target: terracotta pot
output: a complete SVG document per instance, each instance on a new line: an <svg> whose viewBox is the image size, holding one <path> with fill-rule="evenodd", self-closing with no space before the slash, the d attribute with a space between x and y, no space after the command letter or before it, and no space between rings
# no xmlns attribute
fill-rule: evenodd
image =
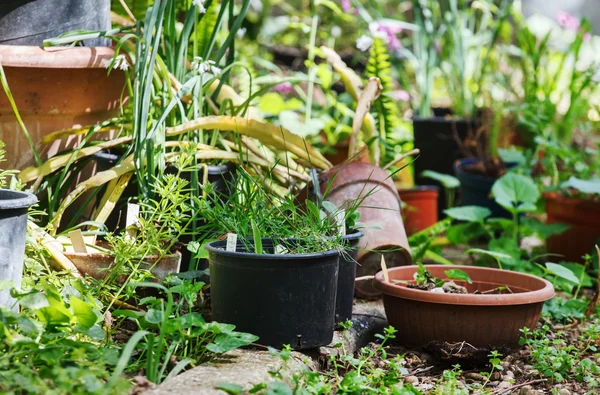
<svg viewBox="0 0 600 395"><path fill-rule="evenodd" d="M384 281L382 271L375 276L375 287L384 292L384 306L389 323L398 330L398 339L403 345L420 346L434 341L457 342L464 341L476 347L494 346L517 347L522 327L535 328L540 316L544 302L555 296L552 284L542 278L517 272L488 268L467 266L427 265L428 270L436 277L445 278L444 270L455 268L465 271L473 281L473 285L460 281L455 282L466 287L470 294L449 294L411 289L402 284ZM418 266L406 266L388 270L390 280L412 281ZM513 294L471 294L476 290L483 292L491 290L501 286L508 286Z"/></svg>
<svg viewBox="0 0 600 395"><path fill-rule="evenodd" d="M46 159L65 149L75 146L84 136L79 136L46 144L42 144L42 139L52 132L63 129L94 124L118 115L125 79L124 71L114 70L108 75L106 65L114 55L113 49L108 47L81 47L44 49L39 47L25 46L0 45L0 55L9 86L20 114L35 145L41 152L42 158ZM33 154L18 124L6 95L0 94L0 138L6 145L6 162L2 165L7 168L21 169L35 163Z"/></svg>
<svg viewBox="0 0 600 395"><path fill-rule="evenodd" d="M86 253L65 252L64 254L77 268L82 274L87 275L96 279L101 280L105 278L111 267L114 263L114 257L104 253ZM141 269L149 270L152 266L151 273L160 278L165 278L170 274L179 273L181 261L181 253L177 252L165 256L154 266L159 257L157 256L150 256L145 259L145 263L141 265ZM119 281L123 282L126 281L126 276L122 276Z"/></svg>
<svg viewBox="0 0 600 395"><path fill-rule="evenodd" d="M359 221L367 226L362 229L365 235L361 239L359 245L357 276L373 274L379 270L382 253L388 267L407 265L412 263L406 232L403 224L398 193L394 184L386 171L369 163L357 162L352 162L336 166L319 175L320 189L323 194L331 182L328 195L324 198L341 208L350 202L365 196L365 199L357 210L360 214Z"/></svg>
<svg viewBox="0 0 600 395"><path fill-rule="evenodd" d="M406 231L408 236L416 233L433 225L438 222L438 198L439 188L435 186L422 186L409 189L398 189L399 195L402 202L406 204L402 212Z"/></svg>
<svg viewBox="0 0 600 395"><path fill-rule="evenodd" d="M582 256L593 253L595 244L600 243L600 200L591 200L567 197L555 192L551 192L543 194L546 202L547 223L563 223L569 225L569 229L561 234L552 236L547 241L547 248L548 252L562 255L566 261L584 263Z"/></svg>

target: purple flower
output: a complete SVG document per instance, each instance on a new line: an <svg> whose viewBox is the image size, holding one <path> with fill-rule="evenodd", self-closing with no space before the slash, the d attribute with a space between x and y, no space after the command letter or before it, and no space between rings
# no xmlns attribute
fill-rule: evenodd
<svg viewBox="0 0 600 395"><path fill-rule="evenodd" d="M558 24L563 28L568 30L577 31L580 26L580 22L577 18L565 11L559 11L556 15L556 19Z"/></svg>
<svg viewBox="0 0 600 395"><path fill-rule="evenodd" d="M396 25L392 24L386 24L380 23L377 27L376 31L382 35L384 40L388 44L388 49L392 52L397 52L402 46L401 42L398 36L403 30L402 28Z"/></svg>
<svg viewBox="0 0 600 395"><path fill-rule="evenodd" d="M278 93L283 94L290 93L292 90L292 84L288 82L283 82L273 87L273 90Z"/></svg>
<svg viewBox="0 0 600 395"><path fill-rule="evenodd" d="M397 90L392 92L390 96L394 101L398 101L407 102L410 100L410 95L407 91L403 90Z"/></svg>

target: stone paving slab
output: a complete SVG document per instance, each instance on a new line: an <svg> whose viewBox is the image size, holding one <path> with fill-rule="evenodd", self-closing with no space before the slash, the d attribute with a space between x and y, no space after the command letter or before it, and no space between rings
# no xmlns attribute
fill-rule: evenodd
<svg viewBox="0 0 600 395"><path fill-rule="evenodd" d="M244 349L230 352L212 362L204 364L183 373L169 380L152 390L145 392L146 395L221 395L225 393L214 388L220 383L239 384L247 390L256 384L271 381L270 371L276 371L283 366L283 362L279 357L273 356L266 351ZM354 314L352 320L352 328L344 332L336 331L331 345L314 350L305 353L293 352L294 358L289 361L284 372L284 379L309 367L316 368L319 362L319 358L324 358L333 353L339 353L342 349L349 354L356 351L373 340L376 333L381 333L387 324L381 301L371 302L358 302L354 305ZM334 348L333 344L342 343L342 347Z"/></svg>

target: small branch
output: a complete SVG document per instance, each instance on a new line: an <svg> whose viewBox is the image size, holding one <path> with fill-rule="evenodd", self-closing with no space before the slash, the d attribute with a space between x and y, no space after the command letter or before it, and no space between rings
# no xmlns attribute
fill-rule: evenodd
<svg viewBox="0 0 600 395"><path fill-rule="evenodd" d="M535 384L548 381L546 380L548 379L536 379L538 380L533 380L526 382L514 385L510 387L499 389L494 390L492 393L494 395L509 394L512 390L517 389L523 387L527 385Z"/></svg>
<svg viewBox="0 0 600 395"><path fill-rule="evenodd" d="M402 161L403 160L407 157L420 154L420 150L418 149L414 149L406 153L402 154L394 159L389 163L385 166L384 165L383 169L386 170Z"/></svg>

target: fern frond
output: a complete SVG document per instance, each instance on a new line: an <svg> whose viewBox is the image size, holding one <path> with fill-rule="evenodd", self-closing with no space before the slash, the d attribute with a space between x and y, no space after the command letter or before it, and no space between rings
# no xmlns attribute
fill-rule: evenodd
<svg viewBox="0 0 600 395"><path fill-rule="evenodd" d="M390 57L385 42L380 38L375 38L370 50L369 58L367 63L366 72L369 77L375 77L379 78L383 87L381 95L374 103L375 117L378 123L379 134L383 141L386 141L386 136L391 136L393 132L400 124L399 109L390 96L393 86Z"/></svg>

